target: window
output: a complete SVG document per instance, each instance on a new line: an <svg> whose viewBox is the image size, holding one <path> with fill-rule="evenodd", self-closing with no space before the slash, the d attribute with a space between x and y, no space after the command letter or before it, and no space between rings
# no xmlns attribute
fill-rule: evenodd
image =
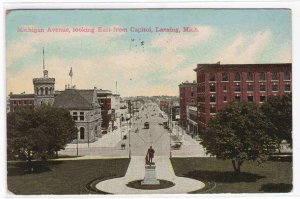
<svg viewBox="0 0 300 199"><path fill-rule="evenodd" d="M209 81L211 82L215 82L216 81L215 74L211 73L209 75Z"/></svg>
<svg viewBox="0 0 300 199"><path fill-rule="evenodd" d="M210 101L211 103L215 103L216 101L216 97L214 96L210 96Z"/></svg>
<svg viewBox="0 0 300 199"><path fill-rule="evenodd" d="M247 96L247 101L249 102L253 102L253 96Z"/></svg>
<svg viewBox="0 0 300 199"><path fill-rule="evenodd" d="M22 101L19 100L18 103L20 106L22 103Z"/></svg>
<svg viewBox="0 0 300 199"><path fill-rule="evenodd" d="M78 120L78 117L77 112L73 112L73 120L76 121Z"/></svg>
<svg viewBox="0 0 300 199"><path fill-rule="evenodd" d="M191 97L195 96L194 95L194 92L191 92Z"/></svg>
<svg viewBox="0 0 300 199"><path fill-rule="evenodd" d="M265 81L265 73L264 72L260 72L259 75L259 81Z"/></svg>
<svg viewBox="0 0 300 199"><path fill-rule="evenodd" d="M272 72L272 79L273 81L277 81L278 79L278 73L276 72Z"/></svg>
<svg viewBox="0 0 300 199"><path fill-rule="evenodd" d="M233 91L238 92L240 92L241 91L240 86L241 85L235 85L235 90Z"/></svg>
<svg viewBox="0 0 300 199"><path fill-rule="evenodd" d="M291 76L290 72L286 71L284 75L284 80L291 80Z"/></svg>
<svg viewBox="0 0 300 199"><path fill-rule="evenodd" d="M239 96L235 96L235 101L240 101L241 99L241 97Z"/></svg>
<svg viewBox="0 0 300 199"><path fill-rule="evenodd" d="M211 106L210 109L210 113L212 114L216 114L216 107L215 106Z"/></svg>
<svg viewBox="0 0 300 199"><path fill-rule="evenodd" d="M13 105L14 103L16 106L17 102L18 101L13 101Z"/></svg>
<svg viewBox="0 0 300 199"><path fill-rule="evenodd" d="M278 85L277 84L273 84L272 87L272 92L278 92Z"/></svg>
<svg viewBox="0 0 300 199"><path fill-rule="evenodd" d="M223 85L223 92L227 92L227 86L225 85Z"/></svg>
<svg viewBox="0 0 300 199"><path fill-rule="evenodd" d="M24 104L27 105L27 101L25 100L24 99Z"/></svg>
<svg viewBox="0 0 300 199"><path fill-rule="evenodd" d="M80 121L84 121L84 112L80 112Z"/></svg>
<svg viewBox="0 0 300 199"><path fill-rule="evenodd" d="M260 91L262 92L266 92L266 86L264 85L260 85Z"/></svg>
<svg viewBox="0 0 300 199"><path fill-rule="evenodd" d="M238 81L239 82L241 80L240 73L236 72L238 73L235 73L235 77L234 81Z"/></svg>
<svg viewBox="0 0 300 199"><path fill-rule="evenodd" d="M223 102L227 102L227 96L223 96Z"/></svg>
<svg viewBox="0 0 300 199"><path fill-rule="evenodd" d="M29 101L29 104L32 105L34 103L31 101Z"/></svg>
<svg viewBox="0 0 300 199"><path fill-rule="evenodd" d="M80 139L85 139L85 131L84 127L81 127L80 130Z"/></svg>
<svg viewBox="0 0 300 199"><path fill-rule="evenodd" d="M247 75L247 81L253 81L254 77L253 78L253 73L252 72L248 72Z"/></svg>
<svg viewBox="0 0 300 199"><path fill-rule="evenodd" d="M253 92L254 91L253 86L254 85L251 84L247 85L247 91L249 92Z"/></svg>
<svg viewBox="0 0 300 199"><path fill-rule="evenodd" d="M50 94L48 92L48 87L46 87L45 90L45 95L46 95Z"/></svg>
<svg viewBox="0 0 300 199"><path fill-rule="evenodd" d="M260 96L260 102L265 102L266 98L266 96Z"/></svg>
<svg viewBox="0 0 300 199"><path fill-rule="evenodd" d="M41 86L40 90L40 94L43 95L44 95L44 90Z"/></svg>
<svg viewBox="0 0 300 199"><path fill-rule="evenodd" d="M291 85L289 84L285 84L284 87L284 91L291 91Z"/></svg>
<svg viewBox="0 0 300 199"><path fill-rule="evenodd" d="M216 90L215 85L211 85L210 88L210 92L216 92Z"/></svg>
<svg viewBox="0 0 300 199"><path fill-rule="evenodd" d="M228 74L226 73L222 73L222 81L228 81Z"/></svg>

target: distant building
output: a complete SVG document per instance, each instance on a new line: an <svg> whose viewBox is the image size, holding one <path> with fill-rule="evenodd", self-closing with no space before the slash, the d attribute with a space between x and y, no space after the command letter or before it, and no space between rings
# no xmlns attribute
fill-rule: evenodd
<svg viewBox="0 0 300 199"><path fill-rule="evenodd" d="M98 137L101 137L101 108L98 102L97 97L97 93L96 89L88 90L66 89L66 90L57 95L54 102L53 106L66 109L70 111L70 113L74 120L79 131L78 132L78 141L81 143L93 142L97 140ZM74 140L76 144L77 140Z"/></svg>
<svg viewBox="0 0 300 199"><path fill-rule="evenodd" d="M121 115L120 110L120 95L118 94L112 94L111 99L111 113L112 127L117 126L120 119L120 113Z"/></svg>
<svg viewBox="0 0 300 199"><path fill-rule="evenodd" d="M171 105L172 115L172 121L179 121L180 119L180 107L179 102L175 101L174 102L173 101Z"/></svg>
<svg viewBox="0 0 300 199"><path fill-rule="evenodd" d="M179 86L179 95L180 113L180 125L185 128L187 127L187 106L193 104L191 105L195 105L196 103L197 86L196 81L191 82L187 81L182 83Z"/></svg>
<svg viewBox="0 0 300 199"><path fill-rule="evenodd" d="M161 100L160 99L159 104L160 110L166 113L168 113L169 112L170 102L171 101Z"/></svg>
<svg viewBox="0 0 300 199"><path fill-rule="evenodd" d="M101 107L102 123L101 125L102 129L102 133L104 133L104 134L111 131L112 129L112 120L111 116L112 116L111 104L112 92L109 90L105 90L99 89L101 90L97 90L97 100Z"/></svg>
<svg viewBox="0 0 300 199"><path fill-rule="evenodd" d="M283 94L292 92L291 69L291 63L275 64L221 64L219 62L216 64L198 64L196 69L194 69L197 75L197 98L198 120L198 128L200 134L207 126L207 122L220 111L234 100L239 101L243 100L260 104L266 101L269 96L283 95Z"/></svg>
<svg viewBox="0 0 300 199"><path fill-rule="evenodd" d="M10 93L9 98L9 111L13 112L20 109L34 109L35 105L35 94L14 94Z"/></svg>
<svg viewBox="0 0 300 199"><path fill-rule="evenodd" d="M187 108L187 133L191 135L193 136L191 137L194 137L198 135L198 123L197 110L197 106L195 105L188 105Z"/></svg>

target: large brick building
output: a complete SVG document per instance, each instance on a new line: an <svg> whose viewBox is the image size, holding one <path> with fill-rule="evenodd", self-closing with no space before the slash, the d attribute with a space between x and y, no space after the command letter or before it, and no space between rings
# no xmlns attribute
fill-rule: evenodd
<svg viewBox="0 0 300 199"><path fill-rule="evenodd" d="M182 83L179 86L179 96L180 114L180 125L184 127L184 128L187 127L187 106L190 105L196 104L197 95L196 97L197 86L196 81L190 82L187 81Z"/></svg>
<svg viewBox="0 0 300 199"><path fill-rule="evenodd" d="M257 104L261 104L267 100L268 96L282 95L286 93L291 92L292 88L291 73L291 63L275 64L220 64L219 62L216 64L198 64L196 69L193 70L197 73L197 100L198 122L198 133L201 133L206 128L208 120L215 115L226 106L235 100L241 100L253 102Z"/></svg>

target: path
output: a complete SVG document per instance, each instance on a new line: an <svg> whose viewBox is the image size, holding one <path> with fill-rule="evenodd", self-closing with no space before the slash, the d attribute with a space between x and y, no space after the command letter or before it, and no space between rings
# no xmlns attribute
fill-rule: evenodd
<svg viewBox="0 0 300 199"><path fill-rule="evenodd" d="M167 180L173 182L175 186L168 188L164 189L152 190L148 190L134 189L126 186L127 183L131 181L143 179L145 174L144 160L144 156L132 156L128 169L125 176L120 178L116 178L100 182L96 186L96 188L102 191L114 194L181 194L186 193L200 189L205 187L203 182L196 180L188 178L181 177L177 177L174 172L173 168L169 159L167 156L159 156L155 157L156 168L156 172L157 179L162 179Z"/></svg>

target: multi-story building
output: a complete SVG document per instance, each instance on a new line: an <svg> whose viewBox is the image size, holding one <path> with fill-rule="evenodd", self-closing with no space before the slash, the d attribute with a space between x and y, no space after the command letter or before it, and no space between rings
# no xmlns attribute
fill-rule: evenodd
<svg viewBox="0 0 300 199"><path fill-rule="evenodd" d="M215 64L198 64L196 69L193 70L197 73L197 98L198 120L198 133L200 133L206 128L208 120L217 114L221 110L233 101L235 100L239 101L241 100L253 102L257 104L261 104L267 100L268 96L277 95L282 95L286 93L291 92L292 88L291 73L291 63L273 64L220 64L219 62Z"/></svg>
<svg viewBox="0 0 300 199"><path fill-rule="evenodd" d="M197 86L196 81L191 82L187 81L185 81L179 85L179 96L180 114L180 125L185 128L187 127L187 106L192 104L192 105L196 103L196 96Z"/></svg>
<svg viewBox="0 0 300 199"><path fill-rule="evenodd" d="M120 124L119 125L120 119L120 95L118 94L112 94L111 99L111 113L112 127L119 126Z"/></svg>
<svg viewBox="0 0 300 199"><path fill-rule="evenodd" d="M197 136L198 134L198 123L197 110L197 106L195 105L188 105L187 108L187 133L191 135L193 137Z"/></svg>
<svg viewBox="0 0 300 199"><path fill-rule="evenodd" d="M110 90L105 90L99 89L101 90L97 90L97 98L99 103L101 107L102 123L102 133L105 134L108 132L110 132L112 129L112 121L111 117L112 113L111 103L112 93Z"/></svg>
<svg viewBox="0 0 300 199"><path fill-rule="evenodd" d="M101 137L101 108L98 102L97 95L97 89L85 90L71 89L69 88L57 95L54 102L53 106L60 108L63 108L68 110L73 118L78 129L78 134L77 138L74 142L86 143L92 142L96 141L98 137Z"/></svg>
<svg viewBox="0 0 300 199"><path fill-rule="evenodd" d="M35 105L35 94L26 94L24 93L20 94L16 94L10 93L9 98L9 109L12 113L13 112L19 109L34 109Z"/></svg>
<svg viewBox="0 0 300 199"><path fill-rule="evenodd" d="M170 101L162 100L160 100L159 103L160 110L167 113L169 112Z"/></svg>

